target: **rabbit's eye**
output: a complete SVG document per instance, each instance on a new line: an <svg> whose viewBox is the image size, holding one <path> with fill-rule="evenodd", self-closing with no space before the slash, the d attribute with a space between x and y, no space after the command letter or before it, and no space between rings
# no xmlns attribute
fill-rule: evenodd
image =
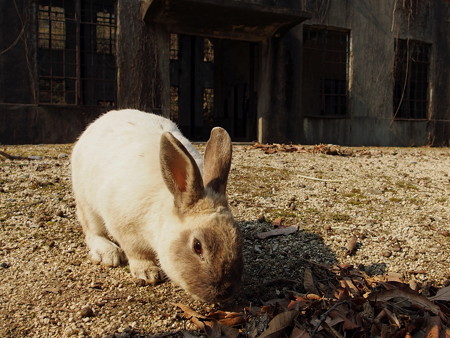
<svg viewBox="0 0 450 338"><path fill-rule="evenodd" d="M202 255L203 251L201 242L199 240L195 239L194 240L193 245L193 249L196 254L198 255Z"/></svg>

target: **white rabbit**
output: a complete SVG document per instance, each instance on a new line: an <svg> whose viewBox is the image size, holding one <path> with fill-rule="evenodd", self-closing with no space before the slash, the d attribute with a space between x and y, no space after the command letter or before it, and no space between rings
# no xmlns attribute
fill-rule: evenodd
<svg viewBox="0 0 450 338"><path fill-rule="evenodd" d="M127 259L133 276L152 284L161 279L159 266L170 279L195 297L210 302L220 302L231 298L239 286L242 272L242 238L229 209L226 194L226 186L231 163L232 145L228 134L223 128L214 128L205 149L204 164L201 156L194 146L184 137L172 121L153 114L128 109L108 112L92 123L80 137L73 150L72 157L72 179L78 217L83 229L92 261L109 266L116 266Z"/></svg>

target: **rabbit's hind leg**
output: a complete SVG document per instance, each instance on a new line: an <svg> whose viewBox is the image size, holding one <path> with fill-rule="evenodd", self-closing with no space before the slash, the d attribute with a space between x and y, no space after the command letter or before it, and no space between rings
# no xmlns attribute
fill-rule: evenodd
<svg viewBox="0 0 450 338"><path fill-rule="evenodd" d="M89 206L85 206L80 203L77 203L77 216L82 226L85 237L86 243L89 249L90 260L96 264L102 264L102 265L115 267L126 261L125 254L121 248L110 240L102 218L93 211Z"/></svg>

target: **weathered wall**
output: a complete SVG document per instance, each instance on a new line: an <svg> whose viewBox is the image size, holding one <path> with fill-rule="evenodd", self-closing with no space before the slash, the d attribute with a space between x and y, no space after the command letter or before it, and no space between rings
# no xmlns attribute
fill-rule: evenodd
<svg viewBox="0 0 450 338"><path fill-rule="evenodd" d="M358 1L342 1L332 0L326 14L321 16L315 15L307 24L344 28L351 30L348 116L334 118L304 117L302 112L299 124L292 124L292 141L311 144L322 143L331 143L351 145L404 146L419 146L428 144L445 145L449 143L450 125L448 85L449 73L447 64L449 39L448 34L448 22L444 19L448 14L448 5L441 1L428 2L429 7L423 8L423 13L410 23L409 30L403 13L399 9L393 11L393 1L362 0ZM433 59L430 72L432 100L430 106L430 116L437 121L401 120L393 120L393 83L394 41L395 37L416 39L433 44ZM302 39L299 31L297 37Z"/></svg>
<svg viewBox="0 0 450 338"><path fill-rule="evenodd" d="M29 0L18 0L15 7L10 1L0 1L0 103L35 103L35 85L36 81L35 77L34 52L35 54L33 35L35 24L32 7Z"/></svg>
<svg viewBox="0 0 450 338"><path fill-rule="evenodd" d="M438 145L443 145L450 146L450 69L448 61L450 58L450 24L449 17L450 13L449 2L437 1L436 5L433 9L434 25L434 30L433 34L435 38L439 43L434 45L435 56L432 61L432 66L434 69L434 85L432 95L432 104L431 102L432 118L436 121L432 121L430 125L431 134L431 141Z"/></svg>
<svg viewBox="0 0 450 338"><path fill-rule="evenodd" d="M73 143L89 123L105 111L104 107L84 109L74 106L73 107L67 106L63 107L51 106L40 107L36 105L11 105L5 106L0 104L0 144L30 144L53 143Z"/></svg>

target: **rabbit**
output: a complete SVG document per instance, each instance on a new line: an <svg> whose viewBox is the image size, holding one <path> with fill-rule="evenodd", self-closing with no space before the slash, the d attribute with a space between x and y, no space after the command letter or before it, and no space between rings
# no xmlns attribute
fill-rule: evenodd
<svg viewBox="0 0 450 338"><path fill-rule="evenodd" d="M181 133L175 123L161 116L130 109L111 111L101 116L84 131L74 146L71 158L72 182L78 218L82 226L92 262L114 267L128 261L131 273L135 278L144 279L147 284L157 284L165 275L195 298L212 303L221 303L232 299L239 287L243 268L242 247L242 236L235 222L227 201L226 189L232 154L232 144L228 133L221 127L213 128L205 149L204 160L196 149Z"/></svg>

